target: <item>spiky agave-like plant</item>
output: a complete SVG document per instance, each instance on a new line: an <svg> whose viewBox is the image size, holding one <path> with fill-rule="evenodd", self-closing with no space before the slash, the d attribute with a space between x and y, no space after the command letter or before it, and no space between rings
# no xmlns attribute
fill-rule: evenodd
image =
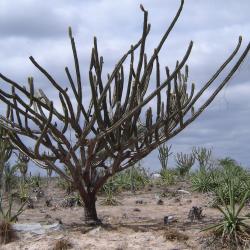
<svg viewBox="0 0 250 250"><path fill-rule="evenodd" d="M147 56L145 52L146 41L150 30L150 24L148 24L148 12L141 6L144 17L142 36L121 58L106 79L102 76L104 59L99 54L96 37L92 50L89 68L89 81L91 93L91 99L87 107L87 101L84 97L88 94L82 83L75 41L70 28L69 35L72 47L75 65L76 77L75 82L67 66L65 69L74 98L70 95L69 90L60 84L31 56L30 59L37 69L43 73L56 91L58 92L61 109L51 101L41 89L36 94L32 76L28 78L29 89L1 74L0 78L12 87L11 94L0 87L0 98L7 106L7 116L0 116L0 124L9 130L9 136L11 140L20 150L41 167L50 168L66 180L73 184L78 191L84 203L86 221L98 221L96 209L96 194L109 177L132 166L162 144L179 133L199 116L213 100L237 70L249 51L250 45L248 45L222 81L205 102L195 111L191 109L204 92L217 78L238 52L242 41L241 36L235 49L203 87L195 95L193 83L189 88L188 81L188 68L186 64L194 43L191 41L184 56L176 65L172 72L166 66L166 74L163 80L160 68L159 53L178 19L183 8L184 0L181 0L181 4L172 22L163 35L151 56ZM148 88L153 72L154 67L156 71L155 89L150 93ZM154 118L152 108L146 106L154 99L156 99L156 114ZM123 66L128 58L130 62L127 80ZM25 136L35 142L33 147L28 147L24 142ZM146 118L143 122L142 115L146 107ZM63 170L62 165L67 166L68 172ZM139 50L137 61L135 51Z"/></svg>
<svg viewBox="0 0 250 250"><path fill-rule="evenodd" d="M218 193L223 206L217 206L217 208L222 215L223 215L223 219L218 223L210 226L202 230L205 231L210 230L214 230L215 233L221 237L222 241L226 240L229 244L234 243L237 247L244 242L244 238L250 239L250 221L249 217L240 215L244 206L249 195L249 190L245 193L243 197L238 206L235 202L236 198L235 197L235 188L234 184L231 179L228 183L229 201L230 199L229 206L226 202L223 197L222 193Z"/></svg>

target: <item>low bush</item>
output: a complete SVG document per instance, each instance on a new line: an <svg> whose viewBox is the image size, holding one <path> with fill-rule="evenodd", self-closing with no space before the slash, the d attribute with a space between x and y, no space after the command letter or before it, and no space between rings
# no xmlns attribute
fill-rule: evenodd
<svg viewBox="0 0 250 250"><path fill-rule="evenodd" d="M14 229L12 227L12 223L15 223L18 219L18 217L24 210L25 203L22 204L17 211L13 213L12 209L13 205L13 197L11 194L8 198L7 208L4 208L3 203L2 197L0 195L0 243L2 244L6 244L13 240L16 237Z"/></svg>
<svg viewBox="0 0 250 250"><path fill-rule="evenodd" d="M170 169L164 169L166 170L162 170L160 173L161 177L161 184L166 185L171 185L175 183L176 177L176 172L174 170Z"/></svg>
<svg viewBox="0 0 250 250"><path fill-rule="evenodd" d="M238 247L245 244L250 238L250 221L249 217L245 216L241 216L242 210L249 195L250 191L246 191L243 197L240 201L239 206L236 206L237 194L237 186L235 186L233 181L229 181L227 186L229 195L229 206L226 201L223 197L223 192L218 192L219 197L223 206L217 206L217 208L223 216L222 220L218 223L209 227L204 229L203 231L212 230L215 234L217 236L221 237L221 240L234 247L236 247L232 249L238 249Z"/></svg>
<svg viewBox="0 0 250 250"><path fill-rule="evenodd" d="M239 165L234 160L229 158L225 158L218 161L218 165L205 170L204 168L198 170L197 172L193 174L191 180L193 189L200 192L212 192L215 196L214 205L220 204L221 200L220 195L227 205L230 202L229 183L233 183L235 190L234 202L240 202L245 194L250 188L250 176L249 172ZM250 198L250 194L249 192L247 199Z"/></svg>
<svg viewBox="0 0 250 250"><path fill-rule="evenodd" d="M108 190L113 192L113 193L122 191L129 190L133 192L140 189L144 188L150 181L150 179L145 169L139 165L138 165L131 167L131 168L117 174L108 180L108 181L103 187L100 192L105 192Z"/></svg>

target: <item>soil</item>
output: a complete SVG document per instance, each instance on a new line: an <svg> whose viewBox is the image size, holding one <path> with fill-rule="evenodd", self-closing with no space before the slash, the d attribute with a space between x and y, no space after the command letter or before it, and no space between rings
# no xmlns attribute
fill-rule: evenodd
<svg viewBox="0 0 250 250"><path fill-rule="evenodd" d="M62 223L60 230L52 231L39 235L30 232L22 233L18 233L18 239L8 244L0 246L1 250L15 250L19 249L32 250L38 249L40 250L53 249L58 241L65 240L69 242L73 249L96 249L109 250L114 249L118 250L133 249L153 250L158 249L166 250L189 249L222 249L221 245L217 247L215 242L210 241L211 236L206 232L201 232L205 227L216 222L220 219L220 213L214 208L210 206L212 197L207 194L193 193L191 187L188 183L182 182L170 187L147 187L143 190L132 193L128 191L117 194L115 197L119 202L117 206L111 206L103 205L105 198L103 195L98 196L97 205L98 216L102 220L103 224L98 226L88 226L83 223L83 207L75 206L72 208L65 208L60 206L61 201L65 198L65 192L56 186L56 182L51 182L48 187L44 188L45 195L52 198L51 207L47 207L45 203L46 197L41 198L34 203L34 209L26 209L19 217L18 223L31 223L52 224L59 221ZM189 211L194 206L202 207L203 218L192 222L188 217ZM179 192L180 189L188 192ZM162 202L158 202L160 197ZM166 216L170 216L168 221Z"/></svg>

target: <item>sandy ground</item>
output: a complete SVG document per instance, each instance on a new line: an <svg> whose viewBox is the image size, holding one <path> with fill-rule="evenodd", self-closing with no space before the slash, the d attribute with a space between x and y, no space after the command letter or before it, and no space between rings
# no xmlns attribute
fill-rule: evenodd
<svg viewBox="0 0 250 250"><path fill-rule="evenodd" d="M101 204L104 199L103 196L98 197L97 205L97 209L99 217L103 222L102 226L91 227L85 226L82 220L83 212L83 207L63 208L58 205L65 195L63 191L58 188L53 184L45 189L45 194L53 197L52 203L52 207L45 207L45 197L36 202L34 209L26 209L19 219L18 223L31 223L38 222L42 224L51 224L61 220L62 224L61 229L56 231L51 231L41 235L37 235L32 233L18 233L18 239L8 244L0 246L0 249L7 250L22 249L33 250L38 249L40 250L53 249L57 241L61 239L67 239L71 244L73 249L101 249L106 250L117 249L140 249L151 250L160 249L164 250L191 249L220 249L212 245L208 247L205 243L207 237L207 233L201 232L201 229L220 219L220 215L216 209L209 207L209 203L212 199L207 195L192 192L190 186L184 183L178 183L178 185L166 188L162 187L145 188L144 190L134 193L126 192L121 193L115 197L121 204L114 206L106 206ZM203 209L204 218L200 221L191 222L188 218L188 214L192 206L201 206ZM165 236L174 230L183 235L177 239ZM173 216L174 220L167 225L164 224L164 216ZM157 202L159 195L164 193L163 205L158 205ZM190 191L190 194L184 194L176 192L179 189Z"/></svg>

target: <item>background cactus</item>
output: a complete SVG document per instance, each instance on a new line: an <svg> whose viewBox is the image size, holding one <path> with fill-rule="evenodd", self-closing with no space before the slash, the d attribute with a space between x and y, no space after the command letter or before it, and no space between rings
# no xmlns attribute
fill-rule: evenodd
<svg viewBox="0 0 250 250"><path fill-rule="evenodd" d="M25 155L21 153L19 153L18 156L18 160L16 165L15 165L19 170L22 175L23 181L27 180L26 179L27 171L28 171L28 167L29 157L28 157Z"/></svg>
<svg viewBox="0 0 250 250"><path fill-rule="evenodd" d="M4 170L8 161L10 158L12 154L13 147L9 140L8 139L7 130L2 127L0 127L0 188L3 188L3 180Z"/></svg>
<svg viewBox="0 0 250 250"><path fill-rule="evenodd" d="M159 145L158 150L158 159L159 159L161 164L162 170L166 170L167 169L169 156L172 155L172 152L170 152L172 145L168 146L167 145L166 143L161 144L163 145Z"/></svg>
<svg viewBox="0 0 250 250"><path fill-rule="evenodd" d="M183 177L187 175L194 164L195 160L195 158L193 154L185 154L181 152L182 153L177 153L175 159L177 166L177 168L181 177Z"/></svg>
<svg viewBox="0 0 250 250"><path fill-rule="evenodd" d="M200 170L201 170L205 171L209 166L211 160L212 150L204 147L194 147L192 150L194 156L197 161L198 161Z"/></svg>

